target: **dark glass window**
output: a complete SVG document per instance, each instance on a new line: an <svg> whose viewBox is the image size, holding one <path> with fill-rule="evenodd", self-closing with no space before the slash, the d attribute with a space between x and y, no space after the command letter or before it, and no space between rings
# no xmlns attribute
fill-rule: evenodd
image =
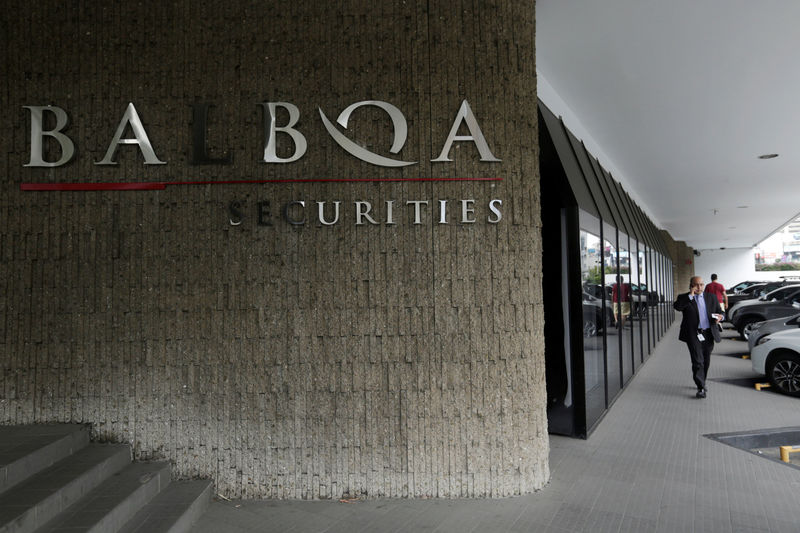
<svg viewBox="0 0 800 533"><path fill-rule="evenodd" d="M580 210L580 250L583 328L584 378L586 405L586 426L591 427L599 420L606 408L606 385L604 348L603 337L607 328L613 326L613 315L604 298L603 267L603 249L600 237L600 220Z"/></svg>
<svg viewBox="0 0 800 533"><path fill-rule="evenodd" d="M605 333L606 345L606 366L608 394L608 404L614 399L621 389L621 363L620 318L615 309L615 327L606 329ZM604 296L608 306L613 307L613 284L618 275L617 229L604 222L603 227L603 270Z"/></svg>
<svg viewBox="0 0 800 533"><path fill-rule="evenodd" d="M619 318L618 323L618 328L621 344L621 367L623 384L628 382L633 374L633 328L634 324L632 315L633 309L633 298L631 280L630 240L628 235L620 231L618 235L619 248L618 252L619 274L614 281L614 306L620 308L616 311Z"/></svg>

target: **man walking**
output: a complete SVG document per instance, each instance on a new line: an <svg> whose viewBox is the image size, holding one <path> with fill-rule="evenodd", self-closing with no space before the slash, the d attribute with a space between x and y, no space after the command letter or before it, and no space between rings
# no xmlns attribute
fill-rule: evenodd
<svg viewBox="0 0 800 533"><path fill-rule="evenodd" d="M721 338L716 324L723 318L722 310L716 296L710 293L703 293L703 279L699 276L695 276L690 279L690 292L679 295L673 305L675 310L682 312L683 316L680 327L679 339L687 344L691 359L693 379L697 388L696 398L707 398L706 378L710 364L710 358L714 342L720 342Z"/></svg>
<svg viewBox="0 0 800 533"><path fill-rule="evenodd" d="M722 308L723 312L728 309L728 299L723 285L717 282L717 274L713 273L711 275L711 282L705 288L705 292L708 293L714 294L717 298Z"/></svg>

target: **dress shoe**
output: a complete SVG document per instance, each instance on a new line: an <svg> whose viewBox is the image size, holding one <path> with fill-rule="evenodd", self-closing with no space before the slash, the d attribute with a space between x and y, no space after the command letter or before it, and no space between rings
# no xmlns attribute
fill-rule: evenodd
<svg viewBox="0 0 800 533"><path fill-rule="evenodd" d="M699 389L696 394L696 398L706 398L707 394L705 389Z"/></svg>

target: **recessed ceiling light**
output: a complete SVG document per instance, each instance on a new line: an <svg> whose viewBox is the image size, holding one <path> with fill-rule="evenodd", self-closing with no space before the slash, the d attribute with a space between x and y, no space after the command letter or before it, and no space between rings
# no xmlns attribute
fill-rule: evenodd
<svg viewBox="0 0 800 533"><path fill-rule="evenodd" d="M777 158L779 154L773 153L769 154L763 154L758 156L759 159L770 159Z"/></svg>
<svg viewBox="0 0 800 533"><path fill-rule="evenodd" d="M745 209L750 207L746 205L740 205L742 206L737 206L737 208L741 209Z"/></svg>
<svg viewBox="0 0 800 533"><path fill-rule="evenodd" d="M727 229L736 229L736 226L731 226Z"/></svg>

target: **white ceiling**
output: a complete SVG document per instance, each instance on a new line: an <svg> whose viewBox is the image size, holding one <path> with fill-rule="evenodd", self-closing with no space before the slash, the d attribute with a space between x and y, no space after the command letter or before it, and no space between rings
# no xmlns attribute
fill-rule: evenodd
<svg viewBox="0 0 800 533"><path fill-rule="evenodd" d="M660 227L697 249L748 247L760 241L800 213L800 0L603 0L538 0L536 4L537 32L537 65L540 97L590 149ZM758 154L779 153L777 159L759 160Z"/></svg>

